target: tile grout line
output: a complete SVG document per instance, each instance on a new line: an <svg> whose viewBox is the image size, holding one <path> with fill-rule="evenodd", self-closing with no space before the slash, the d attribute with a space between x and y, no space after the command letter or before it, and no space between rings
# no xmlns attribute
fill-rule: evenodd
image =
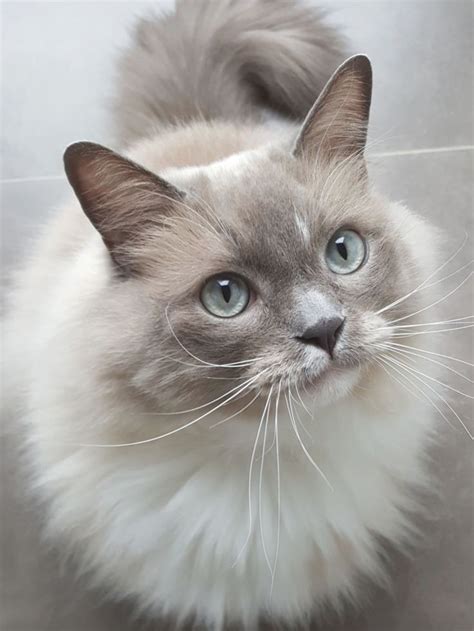
<svg viewBox="0 0 474 631"><path fill-rule="evenodd" d="M17 177L1 179L0 183L5 184L23 183L30 182L55 181L65 180L67 176L63 175L48 175L44 176L39 176Z"/></svg>
<svg viewBox="0 0 474 631"><path fill-rule="evenodd" d="M419 155L464 151L470 151L474 150L474 145L461 145L457 146L449 146L429 148L402 150L396 150L384 152L370 154L371 156L376 158L383 157L393 157L402 156Z"/></svg>
<svg viewBox="0 0 474 631"><path fill-rule="evenodd" d="M398 150L376 153L369 154L369 158L374 158L397 157L435 154L453 152L466 151L470 151L474 150L474 145L460 145L458 146L450 146L418 149ZM10 184L34 182L53 181L59 181L66 180L66 175L52 175L48 176L36 176L0 179L0 184Z"/></svg>

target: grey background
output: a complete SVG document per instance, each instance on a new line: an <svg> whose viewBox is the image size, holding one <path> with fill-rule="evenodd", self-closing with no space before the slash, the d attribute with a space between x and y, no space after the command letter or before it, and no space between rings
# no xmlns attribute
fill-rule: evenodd
<svg viewBox="0 0 474 631"><path fill-rule="evenodd" d="M449 269L453 271L472 259L473 183L473 4L462 1L412 1L330 2L331 20L344 28L354 52L367 52L372 58L376 77L370 138L371 171L380 188L397 200L402 200L439 225L445 237L446 253L455 249L467 231L471 238ZM136 16L151 6L172 6L172 2L3 2L2 7L2 162L1 221L2 275L5 280L26 251L39 226L69 192L61 171L61 156L66 145L81 138L114 144L108 109L113 83L114 60L118 50L127 42L127 30ZM423 524L424 536L410 559L392 555L394 586L391 596L373 589L371 601L361 614L350 613L345 621L324 625L324 629L344 631L470 631L473 626L473 479L472 442L450 413L454 429L441 420L439 442L431 455L439 493L425 502L431 518ZM1 592L0 626L5 631L129 631L140 626L130 620L129 606L104 603L101 594L88 592L74 577L70 567L61 565L57 552L45 548L40 539L40 516L23 494L13 431L2 443ZM471 329L441 335L445 354L473 361L473 343ZM447 318L473 314L472 284L467 284L442 305ZM452 393L448 400L473 431L472 401ZM465 381L446 377L450 384L473 393ZM447 282L445 293L457 285ZM167 629L166 624L150 628Z"/></svg>

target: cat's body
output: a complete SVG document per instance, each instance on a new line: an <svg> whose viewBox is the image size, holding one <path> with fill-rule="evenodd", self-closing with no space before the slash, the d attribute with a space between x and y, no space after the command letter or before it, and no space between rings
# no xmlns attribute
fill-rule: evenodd
<svg viewBox="0 0 474 631"><path fill-rule="evenodd" d="M20 274L6 325L9 384L21 397L28 435L28 452L37 491L46 500L48 532L75 551L82 568L120 597L130 594L149 615L194 618L216 630L233 621L253 630L261 617L291 624L306 619L328 602L338 606L344 596L356 597L360 575L384 579L377 549L381 538L403 543L411 530L406 515L412 509L411 486L424 483L422 455L431 430L428 402L414 398L377 363L381 343L390 338L389 321L416 311L417 295L385 312L385 307L411 291L433 272L432 247L417 252L417 244L433 237L431 228L403 207L385 202L369 189L361 159L330 145L331 156L319 155L333 124L319 129L311 120L290 153L300 126L287 118L260 123L246 105L241 120L201 121L172 129L170 112L160 133L136 143L126 155L172 184L152 181L120 158L86 146L66 159L67 172L92 224L75 201L49 227L26 269ZM213 318L188 298L209 275L231 270L253 280L259 293L246 312L232 319ZM353 227L371 239L368 260L359 272L335 279L323 266L325 242L342 226ZM301 320L335 308L340 303L346 322L332 361L320 348L301 346ZM134 216L130 251L118 241L125 233L93 214L112 204ZM168 202L162 226L152 219L146 239L136 239L136 228L149 211L149 198L156 193ZM364 76L366 62L358 60L350 72ZM133 122L122 125L127 137L139 133ZM97 185L100 205L88 198ZM187 191L184 203L174 187ZM334 124L339 107L328 113ZM131 446L114 446L163 437ZM133 121L133 101L126 115Z"/></svg>

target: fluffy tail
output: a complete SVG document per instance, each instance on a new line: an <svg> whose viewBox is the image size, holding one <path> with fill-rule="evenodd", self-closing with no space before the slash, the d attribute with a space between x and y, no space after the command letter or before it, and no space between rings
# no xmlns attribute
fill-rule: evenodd
<svg viewBox="0 0 474 631"><path fill-rule="evenodd" d="M136 29L132 46L125 52L119 67L119 90L116 106L117 120L121 139L127 141L143 136L160 125L186 122L198 118L208 120L253 118L264 105L294 118L304 117L329 76L343 58L344 47L340 37L334 29L324 23L322 12L295 0L177 0L175 12L167 16L142 18Z"/></svg>

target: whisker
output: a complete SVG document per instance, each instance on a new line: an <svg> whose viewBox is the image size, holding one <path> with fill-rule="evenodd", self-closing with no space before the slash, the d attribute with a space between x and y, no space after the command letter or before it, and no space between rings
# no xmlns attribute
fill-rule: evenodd
<svg viewBox="0 0 474 631"><path fill-rule="evenodd" d="M474 259L472 259L466 263L459 268L449 274L438 280L423 287L423 289L427 289L432 287L436 285L449 279L473 264L474 263Z"/></svg>
<svg viewBox="0 0 474 631"><path fill-rule="evenodd" d="M474 273L471 271L463 281L447 294L429 305L424 307L413 313L409 314L388 322L388 324L394 324L405 320L409 318L419 314L425 311L430 308L434 307L448 298L461 288L471 277Z"/></svg>
<svg viewBox="0 0 474 631"><path fill-rule="evenodd" d="M190 352L182 343L178 338L175 333L170 322L168 314L170 303L165 307L165 316L167 320L168 325L173 336L176 341L183 350L190 356L197 361L207 366L216 367L242 367L250 365L262 358L259 357L251 360L244 360L227 364L217 364L211 363L201 359Z"/></svg>
<svg viewBox="0 0 474 631"><path fill-rule="evenodd" d="M217 406L195 419L178 428L175 429L158 436L148 439L128 443L114 444L79 444L78 447L94 447L98 448L127 447L151 443L175 434L193 425L202 419L213 413L234 399L244 390L249 387L249 385L258 379L267 369L255 376L239 390L230 397L226 399Z"/></svg>
<svg viewBox="0 0 474 631"><path fill-rule="evenodd" d="M404 344L393 342L385 342L385 344L399 348L405 348L434 356L440 357L446 359L466 365L474 368L474 363L468 362L464 360L436 352L431 351L423 349L418 347L414 347Z"/></svg>
<svg viewBox="0 0 474 631"><path fill-rule="evenodd" d="M285 393L285 398L290 418L290 421L299 443L304 453L309 461L332 491L334 490L332 486L324 473L317 464L309 453L304 444L299 434L293 414L291 401Z"/></svg>
<svg viewBox="0 0 474 631"><path fill-rule="evenodd" d="M279 448L278 425L278 411L281 392L281 380L280 380L276 397L275 413L274 424L275 430L274 430L276 450L277 489L277 533L276 538L275 557L272 572L270 594L270 601L272 597L276 572L279 552L280 544L281 518L281 482L280 467Z"/></svg>
<svg viewBox="0 0 474 631"><path fill-rule="evenodd" d="M450 263L461 251L465 245L468 239L468 235L466 232L463 241L456 251L439 267L426 278L423 282L410 292L375 312L375 315L379 315L403 302L417 292L424 288L427 288L426 283L430 280ZM442 279L433 284L436 284L444 279Z"/></svg>
<svg viewBox="0 0 474 631"><path fill-rule="evenodd" d="M388 370L387 366L393 369L395 368L385 361L385 356L377 358L372 359L388 374L390 378L396 381L414 397L419 401L424 402L424 399L419 396L419 394L411 389L411 386L413 386L418 389L418 392L422 392L419 387L416 386L416 384L412 384L410 380L400 372L404 379L407 380L410 385L409 387L397 378ZM449 423L448 419L445 420Z"/></svg>
<svg viewBox="0 0 474 631"><path fill-rule="evenodd" d="M435 402L416 384L415 384L400 370L387 361L387 358L383 357L378 357L377 363L384 368L388 375L403 387L418 400L423 402L423 400L402 382L392 374L389 372L388 367L389 368L395 371L421 394L424 400L428 401L454 431L455 428L448 418Z"/></svg>
<svg viewBox="0 0 474 631"><path fill-rule="evenodd" d="M250 382L254 378L247 378L246 382L237 385L225 393L214 399L206 403L189 409L171 412L155 412L145 413L141 416L168 416L179 415L183 414L190 413L203 409L223 399L234 392ZM264 373L266 369L260 373L260 375Z"/></svg>
<svg viewBox="0 0 474 631"><path fill-rule="evenodd" d="M252 478L253 468L258 442L262 429L265 416L270 400L271 390L266 400L259 424L251 456L249 469L248 486L248 497L249 519L249 528L246 539L232 566L233 569L238 563L242 554L247 546L252 534Z"/></svg>
<svg viewBox="0 0 474 631"><path fill-rule="evenodd" d="M251 406L257 399L261 394L262 390L263 389L260 389L252 400L241 409L237 412L233 414L225 419L218 422L210 426L209 429L212 429L229 421L235 417L239 415Z"/></svg>
<svg viewBox="0 0 474 631"><path fill-rule="evenodd" d="M203 369L209 367L217 367L226 368L226 365L218 366L219 365L213 366L203 366L199 364L184 361L180 359L174 357L170 355L159 357L159 361L165 360L169 360L184 366L192 368L199 368ZM243 377L215 377L205 376L206 379L220 379L224 380L233 379L240 379ZM233 366L227 366L231 368L245 367L247 366L237 366L231 365ZM252 360L245 360L248 361L254 361Z"/></svg>
<svg viewBox="0 0 474 631"><path fill-rule="evenodd" d="M297 383L295 383L295 388L297 396L301 405L309 417L313 420L313 413L309 411L301 396Z"/></svg>
<svg viewBox="0 0 474 631"><path fill-rule="evenodd" d="M392 357L391 359L396 362L402 365L403 367L412 372L418 374L427 379L436 383L441 386L469 399L474 399L474 396L468 394L458 390L450 385L443 382L420 371L405 364L399 360Z"/></svg>
<svg viewBox="0 0 474 631"><path fill-rule="evenodd" d="M435 394L435 396L443 402L454 415L460 423L469 437L474 441L474 435L472 434L459 415L444 397L421 378L410 368L402 364L396 360L385 355L385 359L400 366L400 367L412 374L413 377L419 381L426 387ZM452 427L452 425L448 420L448 422ZM392 366L394 369L396 367Z"/></svg>
<svg viewBox="0 0 474 631"><path fill-rule="evenodd" d="M378 347L393 353L401 354L403 356L407 355L415 357L428 362L436 364L440 366L467 381L474 384L474 381L465 375L451 367L437 360L426 357L418 353L400 349L395 349L385 344L377 344ZM412 359L411 361L416 361L416 359Z"/></svg>
<svg viewBox="0 0 474 631"><path fill-rule="evenodd" d="M264 467L264 461L266 442L271 404L271 402L267 410L264 429L261 458L259 483L258 498L258 506L260 530L260 535L264 557L271 575L272 572L272 568L266 546L265 541L264 527L262 517L262 486ZM273 390L273 385L272 385L269 396L270 398Z"/></svg>
<svg viewBox="0 0 474 631"><path fill-rule="evenodd" d="M392 333L391 337L398 338L409 338L420 335L425 335L439 333L444 333L457 331L470 328L473 328L474 324L465 325L443 329L423 331L409 332L396 332Z"/></svg>
<svg viewBox="0 0 474 631"><path fill-rule="evenodd" d="M271 452L275 444L275 432L273 435L272 441L269 447L265 450L264 455L266 455ZM257 456L256 461L258 461L260 460L260 456Z"/></svg>
<svg viewBox="0 0 474 631"><path fill-rule="evenodd" d="M404 325L387 326L379 327L378 330L395 330L420 327L421 326L434 326L447 324L458 323L462 323L468 320L473 320L474 316L471 315L463 317L449 320L433 322L425 323L408 324Z"/></svg>
<svg viewBox="0 0 474 631"><path fill-rule="evenodd" d="M293 412L295 417L295 419L300 425L303 430L312 443L314 443L314 441L313 437L307 429L300 416L296 408L293 408ZM291 388L289 386L288 390L288 394L291 398L293 402L298 403L293 395L291 391Z"/></svg>

